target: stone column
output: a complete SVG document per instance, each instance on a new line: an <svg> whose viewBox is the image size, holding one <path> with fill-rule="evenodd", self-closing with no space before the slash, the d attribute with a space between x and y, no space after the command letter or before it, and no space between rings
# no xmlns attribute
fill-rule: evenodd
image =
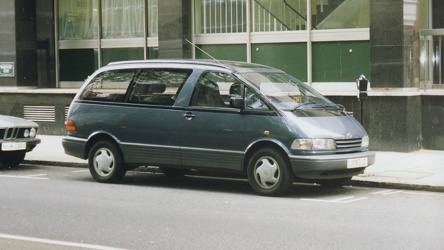
<svg viewBox="0 0 444 250"><path fill-rule="evenodd" d="M19 0L0 0L0 62L10 62L14 63L14 77L0 77L0 86L8 86L19 87L30 86L34 87L37 86L37 66L36 43L36 8L35 1Z"/></svg>
<svg viewBox="0 0 444 250"><path fill-rule="evenodd" d="M421 97L418 90L419 84L419 53L418 16L417 0L371 0L370 18L371 22L370 27L370 78L372 91L365 105L364 124L371 137L371 146L372 150L396 151L408 152L417 150L421 148L421 136L422 131L421 122Z"/></svg>
<svg viewBox="0 0 444 250"><path fill-rule="evenodd" d="M191 42L192 30L191 0L161 0L158 4L158 21L159 29L158 33L159 43L159 58L192 58L192 52L191 45L185 40L187 39Z"/></svg>
<svg viewBox="0 0 444 250"><path fill-rule="evenodd" d="M35 1L23 0L15 0L16 31L15 29L16 37L17 72L17 86L30 86L35 87L38 85L37 81L37 44L36 21L36 5Z"/></svg>
<svg viewBox="0 0 444 250"><path fill-rule="evenodd" d="M11 86L17 86L16 67L17 69L16 60L16 52L15 27L16 29L15 20L15 5L14 1L8 0L0 0L0 38L0 63L5 62L10 62L14 63L14 77L6 76L0 78L0 87Z"/></svg>

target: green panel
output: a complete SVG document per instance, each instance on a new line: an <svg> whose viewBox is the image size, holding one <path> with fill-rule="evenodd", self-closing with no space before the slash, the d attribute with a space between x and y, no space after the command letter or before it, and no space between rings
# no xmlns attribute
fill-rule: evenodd
<svg viewBox="0 0 444 250"><path fill-rule="evenodd" d="M148 55L147 54L147 59L158 59L159 57L159 49L156 47L149 47L147 51Z"/></svg>
<svg viewBox="0 0 444 250"><path fill-rule="evenodd" d="M284 43L280 44L252 44L251 60L253 63L257 63L270 66L276 68L280 69L302 81L307 81L307 47L306 43Z"/></svg>
<svg viewBox="0 0 444 250"><path fill-rule="evenodd" d="M60 81L83 81L90 75L98 68L97 57L97 50L91 49L74 49L70 50L59 50L60 75Z"/></svg>
<svg viewBox="0 0 444 250"><path fill-rule="evenodd" d="M106 65L111 62L119 61L132 60L143 60L144 58L144 49L142 48L117 48L113 49L103 49L102 52L102 65Z"/></svg>
<svg viewBox="0 0 444 250"><path fill-rule="evenodd" d="M195 51L195 55L196 59L212 59L210 57L199 49L205 50L204 51L216 59L221 60L243 61L243 62L247 61L246 50L246 45L242 44L235 44L233 45L200 45L198 46L200 49L196 48Z"/></svg>
<svg viewBox="0 0 444 250"><path fill-rule="evenodd" d="M312 48L312 54L313 70L312 72L313 82L354 82L363 73L369 80L370 74L370 47L368 41L357 41L355 42L323 42L313 43Z"/></svg>

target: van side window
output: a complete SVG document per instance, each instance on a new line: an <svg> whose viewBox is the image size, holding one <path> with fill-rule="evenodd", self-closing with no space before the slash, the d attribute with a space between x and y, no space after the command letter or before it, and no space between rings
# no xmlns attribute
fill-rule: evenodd
<svg viewBox="0 0 444 250"><path fill-rule="evenodd" d="M163 69L142 69L130 90L129 102L134 103L149 104L156 105L171 106L175 103L175 98L183 85L186 81L191 73L191 70Z"/></svg>
<svg viewBox="0 0 444 250"><path fill-rule="evenodd" d="M266 104L264 101L262 101L258 95L248 88L246 88L245 91L245 108L248 110L270 110L270 109Z"/></svg>
<svg viewBox="0 0 444 250"><path fill-rule="evenodd" d="M242 97L243 91L243 85L236 78L231 75L225 73L219 72L207 72L199 79L195 87L191 101L191 106L223 107L229 107L230 99L231 96L235 96Z"/></svg>
<svg viewBox="0 0 444 250"><path fill-rule="evenodd" d="M95 77L88 85L84 90L80 97L80 100L105 101L106 102L123 102L125 99L125 95L129 85L138 70L131 69L133 70L123 70L107 71L100 74Z"/></svg>

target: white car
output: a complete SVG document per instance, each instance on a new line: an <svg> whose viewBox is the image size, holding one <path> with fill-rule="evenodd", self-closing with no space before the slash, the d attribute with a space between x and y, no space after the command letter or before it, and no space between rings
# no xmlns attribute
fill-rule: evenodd
<svg viewBox="0 0 444 250"><path fill-rule="evenodd" d="M14 167L21 163L24 159L27 152L29 152L35 148L35 146L42 141L36 137L39 127L37 123L21 118L10 116L0 115L0 166L7 167Z"/></svg>

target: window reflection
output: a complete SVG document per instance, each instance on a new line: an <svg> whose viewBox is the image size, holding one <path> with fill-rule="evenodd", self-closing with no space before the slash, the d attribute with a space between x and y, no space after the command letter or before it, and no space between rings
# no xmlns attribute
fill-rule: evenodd
<svg viewBox="0 0 444 250"><path fill-rule="evenodd" d="M93 39L97 38L97 33L98 15L97 11L98 1L96 0L65 0L61 1L59 0L58 4L59 12L58 10L59 24L59 40L72 40L89 39Z"/></svg>
<svg viewBox="0 0 444 250"><path fill-rule="evenodd" d="M360 28L368 28L370 19L370 0L312 0L312 21L314 29L337 29Z"/></svg>

